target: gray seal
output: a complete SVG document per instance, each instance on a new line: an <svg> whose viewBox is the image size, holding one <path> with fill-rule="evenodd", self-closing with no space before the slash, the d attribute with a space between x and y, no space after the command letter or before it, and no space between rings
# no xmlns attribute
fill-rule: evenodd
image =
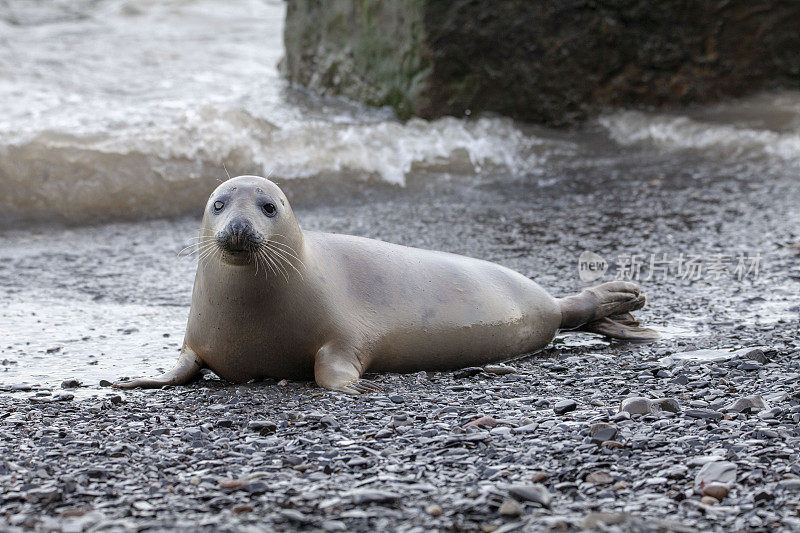
<svg viewBox="0 0 800 533"><path fill-rule="evenodd" d="M199 240L200 254L186 333L179 361L172 370L160 376L116 383L123 388L187 384L204 368L209 368L225 380L238 383L267 378L292 379L314 378L322 388L357 394L379 388L361 376L366 372L404 372L452 369L508 360L544 348L560 329L582 330L626 340L650 340L659 336L654 330L642 327L629 312L643 308L646 298L635 284L622 281L608 282L562 299L554 298L532 280L512 270L491 262L448 253L419 249L353 236L301 230L282 190L270 180L254 176L240 176L224 182L211 194L205 209Z"/></svg>

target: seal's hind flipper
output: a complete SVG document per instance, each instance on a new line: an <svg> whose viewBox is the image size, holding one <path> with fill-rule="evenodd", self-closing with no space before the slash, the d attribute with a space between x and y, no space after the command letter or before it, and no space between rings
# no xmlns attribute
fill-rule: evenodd
<svg viewBox="0 0 800 533"><path fill-rule="evenodd" d="M650 328L642 327L641 322L635 319L631 313L621 313L608 316L583 325L575 330L600 334L615 339L633 341L646 341L658 339L661 335L655 330Z"/></svg>

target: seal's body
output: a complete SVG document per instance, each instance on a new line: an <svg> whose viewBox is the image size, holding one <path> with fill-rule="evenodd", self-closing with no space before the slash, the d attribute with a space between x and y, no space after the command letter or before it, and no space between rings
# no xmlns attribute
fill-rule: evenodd
<svg viewBox="0 0 800 533"><path fill-rule="evenodd" d="M364 372L395 372L449 369L505 360L544 348L561 328L579 328L621 338L650 339L658 335L638 325L627 312L645 305L637 286L623 282L610 282L565 299L555 299L532 280L497 264L453 254L412 248L354 236L301 231L283 194L277 186L261 177L243 176L225 182L210 197L204 217L199 246L200 255L182 356L176 368L160 377L119 383L123 387L185 383L206 366L224 379L237 382L267 378L314 378L322 387L354 393L375 389L370 383L359 379Z"/></svg>
<svg viewBox="0 0 800 533"><path fill-rule="evenodd" d="M499 265L452 254L417 249L352 236L304 232L305 240L297 255L303 260L302 275L289 269L289 282L279 275L272 283L254 282L254 271L232 279L224 272L231 267L212 261L197 274L186 342L219 377L233 381L270 377L289 378L313 377L314 361L317 351L328 342L349 347L366 370L382 372L456 368L505 359L541 348L551 341L562 321L556 301L530 279ZM224 297L219 296L221 280L227 280Z"/></svg>

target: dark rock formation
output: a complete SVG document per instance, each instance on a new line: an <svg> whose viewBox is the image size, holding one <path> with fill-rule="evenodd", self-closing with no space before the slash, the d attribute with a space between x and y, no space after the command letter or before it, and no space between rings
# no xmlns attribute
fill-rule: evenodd
<svg viewBox="0 0 800 533"><path fill-rule="evenodd" d="M670 0L659 2L640 0L581 0L552 2L543 0L451 0L408 0L388 2L361 0L289 0L285 33L286 55L284 68L289 80L323 93L338 94L373 105L390 105L403 117L415 114L426 118L490 110L524 120L560 124L579 121L604 106L667 106L697 102L710 102L726 96L738 96L768 86L800 87L800 2L757 0L747 2Z"/></svg>

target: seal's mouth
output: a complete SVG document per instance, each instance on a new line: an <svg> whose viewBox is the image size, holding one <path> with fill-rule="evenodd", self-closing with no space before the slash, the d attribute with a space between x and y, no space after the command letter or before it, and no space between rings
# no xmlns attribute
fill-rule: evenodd
<svg viewBox="0 0 800 533"><path fill-rule="evenodd" d="M251 230L239 231L223 231L217 234L215 239L218 246L225 252L234 256L241 255L246 255L256 253L260 248L263 242L261 235Z"/></svg>
<svg viewBox="0 0 800 533"><path fill-rule="evenodd" d="M232 236L226 236L217 236L216 243L225 252L232 255L244 255L256 253L260 247L261 239L247 238Z"/></svg>

